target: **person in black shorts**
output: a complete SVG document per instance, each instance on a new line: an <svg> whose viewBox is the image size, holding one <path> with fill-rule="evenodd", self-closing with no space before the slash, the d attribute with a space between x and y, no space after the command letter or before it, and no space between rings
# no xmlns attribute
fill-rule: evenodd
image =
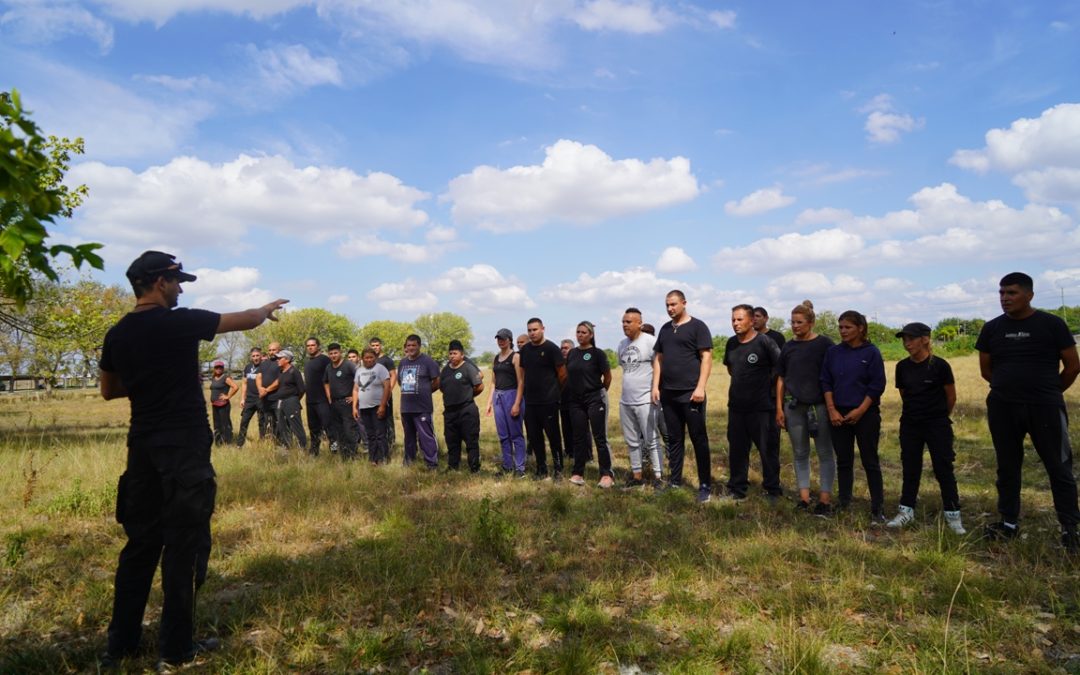
<svg viewBox="0 0 1080 675"><path fill-rule="evenodd" d="M444 413L444 437L447 448L447 462L450 470L457 470L460 466L462 442L464 443L470 472L477 473L480 469L480 415L474 398L482 392L484 387L482 373L476 365L466 359L462 343L457 340L451 340L448 347L448 362L439 375L439 388L443 395Z"/></svg>
<svg viewBox="0 0 1080 675"><path fill-rule="evenodd" d="M305 341L306 357L303 374L306 387L306 396L309 454L317 457L321 448L321 438L325 436L330 437L331 453L338 450L329 434L331 422L330 403L326 393L324 377L331 360L321 352L321 341L316 337L312 336Z"/></svg>
<svg viewBox="0 0 1080 675"><path fill-rule="evenodd" d="M1028 435L1048 474L1055 508L1062 530L1062 544L1070 553L1080 550L1077 532L1080 516L1063 392L1071 386L1080 372L1080 364L1074 339L1064 321L1060 318L1032 307L1033 280L1024 273L1014 272L1001 278L999 291L1000 303L1004 313L984 325L976 342L982 377L991 384L987 400L987 419L997 458L998 509L1002 521L987 525L987 536L1012 540L1018 535L1024 438Z"/></svg>
<svg viewBox="0 0 1080 675"><path fill-rule="evenodd" d="M541 319L534 317L527 321L528 342L520 348L519 356L524 382L524 396L526 403L524 418L528 446L536 460L536 479L547 478L548 472L544 435L551 446L554 475L556 479L560 478L563 467L563 448L559 425L559 407L560 395L567 378L564 358L558 346L545 338L545 330Z"/></svg>
<svg viewBox="0 0 1080 675"><path fill-rule="evenodd" d="M783 494L780 478L779 444L772 443L772 429L776 427L775 412L774 376L780 353L777 343L765 335L756 331L753 324L754 311L751 305L744 304L733 307L731 322L735 334L727 343L723 362L731 376L728 401L729 417L727 432L729 447L729 465L730 477L727 486L730 497L734 499L745 499L748 488L748 475L751 443L757 447L761 460L763 481L762 488L769 499L774 500Z"/></svg>
<svg viewBox="0 0 1080 675"><path fill-rule="evenodd" d="M211 544L210 521L216 494L215 472L211 463L211 433L200 378L198 352L200 340L212 340L216 334L254 328L270 318L287 300L277 300L256 309L226 314L177 307L182 283L196 281L171 254L148 250L132 263L126 273L136 297L135 307L105 334L100 361L100 393L105 400L129 398L132 416L127 441L127 464L118 486L116 518L123 526L128 541L121 552L115 578L113 611L108 630L108 647L100 662L106 668L120 667L123 659L139 652L145 609L156 569L160 560L163 597L158 643L162 668L183 664L218 646L217 639L194 641L195 594L206 579Z"/></svg>
<svg viewBox="0 0 1080 675"><path fill-rule="evenodd" d="M280 373L277 379L271 386L271 393L276 393L277 437L279 445L287 449L295 447L305 448L307 441L301 418L302 407L300 402L306 392L305 382L298 369L293 365L295 356L288 350L279 350L277 354Z"/></svg>
<svg viewBox="0 0 1080 675"><path fill-rule="evenodd" d="M654 368L652 400L662 404L668 434L669 448L670 486L681 487L683 478L684 445L687 432L693 444L699 481L697 501L705 504L711 500L711 460L705 415L706 407L706 386L712 367L712 337L707 325L686 312L686 298L681 290L672 290L666 295L665 304L670 320L661 327L654 349L656 356Z"/></svg>
<svg viewBox="0 0 1080 675"><path fill-rule="evenodd" d="M329 363L323 374L323 382L326 397L330 402L330 413L329 436L331 443L336 445L343 460L356 458L358 440L360 434L357 420L353 415L353 392L356 366L343 358L340 343L330 343L327 348Z"/></svg>
<svg viewBox="0 0 1080 675"><path fill-rule="evenodd" d="M249 423L253 416L257 416L260 439L265 438L267 426L256 381L263 358L262 349L255 347L250 350L250 362L245 366L241 383L240 398L243 404L237 441L237 447L243 447L247 439L247 432Z"/></svg>
<svg viewBox="0 0 1080 675"><path fill-rule="evenodd" d="M570 482L576 485L585 485L584 472L586 464L590 457L590 430L599 460L600 478L598 486L607 489L613 486L612 462L607 442L606 423L606 405L602 392L610 386L612 379L610 366L605 352L595 346L595 330L592 323L585 321L578 324L576 331L578 346L568 352L566 367L568 378L564 398L569 400L569 408L574 434L573 456L574 462Z"/></svg>
<svg viewBox="0 0 1080 675"><path fill-rule="evenodd" d="M945 522L954 533L961 535L967 533L962 524L958 491L954 471L953 435L950 416L956 401L956 389L952 369L947 361L932 354L930 345L931 327L915 321L906 325L895 335L901 338L909 357L898 362L895 369L895 385L901 394L902 402L899 436L903 474L902 491L897 515L886 524L891 528L901 528L913 522L923 466L924 445L929 451L934 473L940 486Z"/></svg>

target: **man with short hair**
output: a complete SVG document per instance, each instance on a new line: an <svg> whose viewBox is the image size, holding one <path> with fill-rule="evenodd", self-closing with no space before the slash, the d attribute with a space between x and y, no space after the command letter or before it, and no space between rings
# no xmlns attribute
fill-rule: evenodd
<svg viewBox="0 0 1080 675"><path fill-rule="evenodd" d="M421 352L421 337L412 333L406 339L404 345L405 355L398 364L398 383L401 389L401 416L403 427L404 453L403 464L408 465L416 460L418 443L427 468L436 469L438 464L438 446L433 427L433 406L432 393L439 389L439 365L428 355Z"/></svg>
<svg viewBox="0 0 1080 675"><path fill-rule="evenodd" d="M755 332L770 338L776 343L778 348L782 348L786 341L786 339L782 333L768 327L769 315L765 307L758 307L753 307L752 324Z"/></svg>
<svg viewBox="0 0 1080 675"><path fill-rule="evenodd" d="M281 348L280 342L273 341L268 344L256 378L256 385L260 398L266 426L265 432L273 438L277 438L277 402L279 395L276 391L275 383L280 374L278 363L277 353Z"/></svg>
<svg viewBox="0 0 1080 675"><path fill-rule="evenodd" d="M331 443L336 445L343 459L355 459L359 432L357 421L353 415L353 403L352 399L356 369L355 365L343 358L340 343L330 343L327 348L329 363L323 375L323 382L326 396L330 403L330 413L329 436Z"/></svg>
<svg viewBox="0 0 1080 675"><path fill-rule="evenodd" d="M655 337L643 332L641 311L635 307L628 307L623 315L622 324L625 337L618 345L617 352L620 365L623 370L622 389L619 413L623 436L628 448L631 476L627 482L627 487L643 486L643 454L648 451L654 475L653 488L662 489L662 469L656 421L658 408L651 401Z"/></svg>
<svg viewBox="0 0 1080 675"><path fill-rule="evenodd" d="M277 350L278 364L280 371L278 379L270 386L276 394L277 436L278 444L285 449L296 447L303 449L308 445L301 419L301 400L305 395L307 390L305 382L300 372L294 365L295 357L291 350Z"/></svg>
<svg viewBox="0 0 1080 675"><path fill-rule="evenodd" d="M1021 476L1025 435L1029 437L1048 474L1055 510L1062 529L1062 544L1068 552L1080 551L1077 529L1080 524L1080 514L1063 392L1071 386L1080 372L1080 364L1074 339L1063 319L1032 307L1033 281L1026 273L1014 272L1002 277L999 286L1000 304L1004 313L984 325L976 342L982 377L991 384L987 400L987 419L996 455L999 522L988 525L986 531L991 538L1012 539L1018 537L1021 496Z"/></svg>
<svg viewBox="0 0 1080 675"><path fill-rule="evenodd" d="M469 471L476 474L480 469L480 415L474 399L484 389L482 373L476 365L466 359L462 343L457 340L451 340L448 347L448 362L439 375L439 386L443 395L444 411L444 436L447 448L448 468L456 471L460 465L462 442L465 446Z"/></svg>
<svg viewBox="0 0 1080 675"><path fill-rule="evenodd" d="M712 336L706 324L686 312L686 298L682 291L677 289L669 292L664 301L670 320L661 327L654 349L656 356L653 373L652 400L661 403L669 435L669 484L673 487L681 487L683 478L684 444L688 432L693 444L699 481L697 501L703 504L711 501L711 460L705 415L706 405L706 387L712 364Z"/></svg>
<svg viewBox="0 0 1080 675"><path fill-rule="evenodd" d="M347 353L347 360L355 366L359 366L361 362L361 355L359 351L355 349L350 348Z"/></svg>
<svg viewBox="0 0 1080 675"><path fill-rule="evenodd" d="M731 378L728 399L729 480L727 486L730 497L738 500L746 498L751 443L757 447L761 459L764 491L770 500L776 500L783 492L780 480L779 447L770 441L771 430L775 423L775 397L772 387L776 366L781 352L775 341L754 329L754 308L746 303L732 307L731 322L735 335L728 340L723 361Z"/></svg>
<svg viewBox="0 0 1080 675"><path fill-rule="evenodd" d="M353 416L359 421L361 430L367 437L366 445L369 460L373 465L388 462L386 432L388 427L392 425L392 420L386 412L391 393L391 385L390 374L383 365L377 362L377 356L374 348L368 347L363 350L360 366L356 369L353 392Z"/></svg>
<svg viewBox="0 0 1080 675"><path fill-rule="evenodd" d="M250 362L244 367L241 385L240 398L242 402L239 430L239 434L237 438L237 447L243 447L247 439L247 432L250 421L253 416L258 415L257 421L260 441L265 437L267 425L262 407L256 380L263 357L262 350L258 347L253 347L250 351Z"/></svg>
<svg viewBox="0 0 1080 675"><path fill-rule="evenodd" d="M371 337L367 346L374 350L376 357L376 362L382 365L388 371L390 378L391 390L397 386L397 369L393 358L384 352L382 339L378 337ZM386 413L385 417L387 421L386 434L386 459L391 458L396 438L396 427L394 423L394 407L392 394L386 404Z"/></svg>
<svg viewBox="0 0 1080 675"><path fill-rule="evenodd" d="M225 314L186 308L176 309L182 283L196 281L171 254L148 250L131 263L126 273L136 297L136 306L110 329L105 335L100 362L100 392L104 399L128 398L132 405L127 445L127 464L118 486L116 518L122 524L128 540L120 554L115 578L113 611L108 630L108 647L100 665L117 668L122 660L139 652L146 602L160 560L163 597L158 643L161 669L193 661L199 653L217 648L217 639L193 641L195 594L205 580L211 545L210 518L214 508L216 486L211 458L211 435L200 376L198 354L199 340L212 340L216 334L254 328L270 318L287 300L276 300L257 309Z"/></svg>
<svg viewBox="0 0 1080 675"><path fill-rule="evenodd" d="M327 368L330 364L330 359L321 352L321 342L317 337L311 336L304 342L307 356L304 368L304 378L306 385L307 419L309 442L308 452L313 456L318 456L321 448L321 437L329 435L331 422L330 405L326 392L324 379ZM339 449L334 444L334 439L330 437L331 453Z"/></svg>
<svg viewBox="0 0 1080 675"><path fill-rule="evenodd" d="M554 476L560 478L563 467L563 445L560 435L559 414L560 396L567 379L565 361L559 347L545 337L545 329L542 320L534 316L527 321L528 342L520 349L519 358L522 369L526 406L523 414L528 444L536 460L536 479L542 479L548 477L548 470L544 434L551 445Z"/></svg>

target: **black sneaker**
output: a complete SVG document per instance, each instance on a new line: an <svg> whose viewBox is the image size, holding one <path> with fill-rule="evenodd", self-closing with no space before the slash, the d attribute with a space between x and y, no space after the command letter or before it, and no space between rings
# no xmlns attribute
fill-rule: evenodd
<svg viewBox="0 0 1080 675"><path fill-rule="evenodd" d="M515 471L513 474L513 478L516 479L524 479L527 477L525 471Z"/></svg>
<svg viewBox="0 0 1080 675"><path fill-rule="evenodd" d="M124 659L134 657L138 654L136 649L132 649L115 653L108 651L105 652L98 657L98 665L101 670L117 670L122 666Z"/></svg>
<svg viewBox="0 0 1080 675"><path fill-rule="evenodd" d="M661 492L667 490L667 484L659 476L653 479L651 485L653 490L657 492Z"/></svg>
<svg viewBox="0 0 1080 675"><path fill-rule="evenodd" d="M643 487L645 483L641 478L636 478L631 475L624 484L624 488L631 489L639 487Z"/></svg>
<svg viewBox="0 0 1080 675"><path fill-rule="evenodd" d="M801 500L796 502L795 511L801 513L809 513L811 508L810 502Z"/></svg>
<svg viewBox="0 0 1080 675"><path fill-rule="evenodd" d="M987 539L996 540L1009 540L1016 539L1019 534L1019 529L1018 525L1009 526L1003 521L992 523L985 525L984 532Z"/></svg>
<svg viewBox="0 0 1080 675"><path fill-rule="evenodd" d="M160 659L157 665L158 672L171 672L171 669L178 666L182 666L196 660L200 656L207 653L215 651L220 648L221 644L220 640L216 638L211 637L201 640L195 641L191 650L188 654L178 658L164 658Z"/></svg>
<svg viewBox="0 0 1080 675"><path fill-rule="evenodd" d="M1080 534L1074 529L1063 531L1061 539L1062 545L1067 553L1074 554L1080 553Z"/></svg>
<svg viewBox="0 0 1080 675"><path fill-rule="evenodd" d="M698 490L696 500L698 504L705 504L711 502L711 490L710 486L706 485L701 485Z"/></svg>
<svg viewBox="0 0 1080 675"><path fill-rule="evenodd" d="M831 503L826 503L818 502L813 509L813 515L818 517L829 518L834 515L834 510Z"/></svg>
<svg viewBox="0 0 1080 675"><path fill-rule="evenodd" d="M878 524L886 523L888 519L885 514L883 509L879 508L871 510L871 515L870 517L871 523Z"/></svg>

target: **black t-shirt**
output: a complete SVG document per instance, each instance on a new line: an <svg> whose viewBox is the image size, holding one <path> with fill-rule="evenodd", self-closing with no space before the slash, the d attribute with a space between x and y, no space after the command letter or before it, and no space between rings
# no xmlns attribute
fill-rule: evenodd
<svg viewBox="0 0 1080 675"><path fill-rule="evenodd" d="M328 356L324 354L320 354L307 360L304 367L304 379L306 383L306 393L309 406L327 401L324 386L325 371L331 362Z"/></svg>
<svg viewBox="0 0 1080 675"><path fill-rule="evenodd" d="M610 366L605 352L599 348L593 347L586 348L576 347L569 351L566 362L568 379L567 388L570 398L577 401L591 400L603 387L602 377L604 373L610 372Z"/></svg>
<svg viewBox="0 0 1080 675"><path fill-rule="evenodd" d="M945 359L933 355L921 362L914 362L910 357L898 362L895 369L895 385L902 393L902 408L901 421L917 421L946 418L949 414L945 390L945 386L955 382L951 367Z"/></svg>
<svg viewBox="0 0 1080 675"><path fill-rule="evenodd" d="M771 339L776 343L777 347L782 349L786 341L785 337L781 332L774 330L770 329L766 329L764 334Z"/></svg>
<svg viewBox="0 0 1080 675"><path fill-rule="evenodd" d="M757 334L749 342L741 343L736 335L732 337L727 342L723 364L729 367L731 375L729 390L728 407L733 410L747 412L775 410L775 401L773 397L772 378L779 358L780 350L776 343L763 334Z"/></svg>
<svg viewBox="0 0 1080 675"><path fill-rule="evenodd" d="M531 404L554 404L559 402L561 390L557 374L557 367L565 364L559 346L548 339L539 345L528 342L520 350L519 359L525 378L524 399Z"/></svg>
<svg viewBox="0 0 1080 675"><path fill-rule="evenodd" d="M298 368L294 366L280 373L278 379L279 385L277 391L279 401L290 397L300 397L305 391L305 382Z"/></svg>
<svg viewBox="0 0 1080 675"><path fill-rule="evenodd" d="M700 374L701 360L701 350L712 350L712 337L706 323L692 316L689 321L676 327L669 321L660 328L653 351L662 356L660 388L665 391L688 394L696 388Z"/></svg>
<svg viewBox="0 0 1080 675"><path fill-rule="evenodd" d="M256 382L256 378L259 371L259 366L249 363L244 367L243 376L246 384L244 405L251 405L256 404L259 400L258 390Z"/></svg>
<svg viewBox="0 0 1080 675"><path fill-rule="evenodd" d="M324 384L329 384L331 400L337 400L351 397L353 391L356 367L353 363L344 359L337 367L333 366L332 362L328 364L320 381Z"/></svg>
<svg viewBox="0 0 1080 675"><path fill-rule="evenodd" d="M393 359L385 354L383 354L377 357L376 363L383 365L387 369L388 373L396 373L396 365Z"/></svg>
<svg viewBox="0 0 1080 675"><path fill-rule="evenodd" d="M494 388L498 390L516 390L517 386L517 376L515 367L513 363L514 353L513 352L504 360L500 362L498 354L494 357L492 367L494 378Z"/></svg>
<svg viewBox="0 0 1080 675"><path fill-rule="evenodd" d="M990 355L992 370L990 397L1002 401L1039 404L1065 405L1060 385L1060 352L1076 342L1064 321L1059 317L1038 310L1026 319L1014 320L1003 314L984 324L976 344L976 349Z"/></svg>
<svg viewBox="0 0 1080 675"><path fill-rule="evenodd" d="M444 366L439 376L440 390L443 396L444 408L463 404L472 401L474 397L474 387L482 383L482 376L479 369L471 362L466 360L457 368L453 368L449 365Z"/></svg>
<svg viewBox="0 0 1080 675"><path fill-rule="evenodd" d="M819 335L811 340L794 340L786 341L781 351L776 371L778 376L783 377L785 390L801 404L819 404L824 402L820 379L821 367L827 351L834 344L831 339L823 335Z"/></svg>
<svg viewBox="0 0 1080 675"><path fill-rule="evenodd" d="M262 377L262 385L265 389L278 380L281 373L280 367L278 365L276 359L271 358L262 361L259 367L259 372ZM274 390L266 395L265 399L268 401L274 401L279 400L281 396L278 390Z"/></svg>
<svg viewBox="0 0 1080 675"><path fill-rule="evenodd" d="M220 320L220 314L203 310L182 308L171 310L161 307L127 314L109 330L105 336L99 365L101 370L116 374L127 391L131 407L130 434L135 435L147 432L178 429L209 428L198 358L199 340L213 340Z"/></svg>

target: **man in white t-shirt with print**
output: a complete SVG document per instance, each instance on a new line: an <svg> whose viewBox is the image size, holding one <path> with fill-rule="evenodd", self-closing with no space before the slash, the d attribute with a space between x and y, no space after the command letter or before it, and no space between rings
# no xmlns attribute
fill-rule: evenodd
<svg viewBox="0 0 1080 675"><path fill-rule="evenodd" d="M623 435L628 448L632 475L627 482L627 487L643 486L643 451L648 451L654 475L653 487L662 487L662 463L657 428L657 405L652 402L651 392L652 386L655 337L642 331L642 314L635 306L626 310L622 319L622 327L626 337L619 343L617 351L619 362L623 370L622 390L620 402L620 421Z"/></svg>

